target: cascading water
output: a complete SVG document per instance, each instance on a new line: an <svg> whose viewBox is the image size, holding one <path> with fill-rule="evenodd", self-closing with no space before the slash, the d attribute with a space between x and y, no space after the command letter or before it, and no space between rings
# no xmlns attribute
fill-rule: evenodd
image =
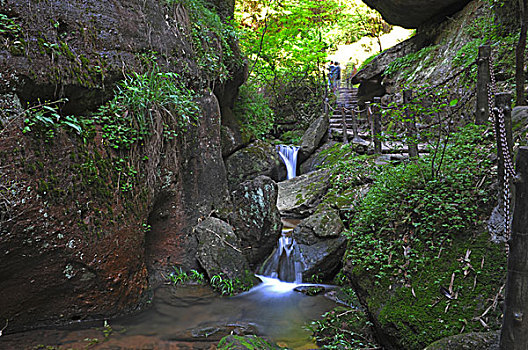
<svg viewBox="0 0 528 350"><path fill-rule="evenodd" d="M282 281L289 282L302 283L301 263L300 254L295 241L292 236L293 228L287 228L282 230L282 234L274 251L265 261L260 270L262 275L278 279Z"/></svg>
<svg viewBox="0 0 528 350"><path fill-rule="evenodd" d="M296 174L297 160L297 156L299 148L298 146L288 145L278 145L277 150L279 154L287 169L287 179L295 178Z"/></svg>

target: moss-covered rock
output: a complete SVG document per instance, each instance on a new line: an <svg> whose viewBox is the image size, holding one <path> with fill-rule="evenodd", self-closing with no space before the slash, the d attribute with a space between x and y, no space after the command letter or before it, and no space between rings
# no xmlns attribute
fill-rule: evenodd
<svg viewBox="0 0 528 350"><path fill-rule="evenodd" d="M255 266L261 262L270 254L279 238L282 226L280 215L276 205L278 189L276 183L268 177L264 176L260 176L252 180L249 180L241 184L237 190L232 193L234 208L231 218L231 222L236 229L235 233L240 239L242 248L251 265Z"/></svg>
<svg viewBox="0 0 528 350"><path fill-rule="evenodd" d="M253 335L241 336L234 335L230 335L223 338L218 344L217 350L278 350L282 348L275 344L269 342L263 339Z"/></svg>
<svg viewBox="0 0 528 350"><path fill-rule="evenodd" d="M424 350L499 350L499 342L500 332L496 331L497 332L481 332L467 333L456 335L439 340L428 346Z"/></svg>
<svg viewBox="0 0 528 350"><path fill-rule="evenodd" d="M225 159L225 163L227 172L228 180L232 189L235 189L240 183L258 176L259 175L265 175L277 181L278 181L279 170L281 166L278 153L273 145L260 140L258 140L235 152Z"/></svg>

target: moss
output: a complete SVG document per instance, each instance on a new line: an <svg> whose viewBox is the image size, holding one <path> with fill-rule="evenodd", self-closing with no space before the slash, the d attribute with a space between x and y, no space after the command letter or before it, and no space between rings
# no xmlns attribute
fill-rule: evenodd
<svg viewBox="0 0 528 350"><path fill-rule="evenodd" d="M479 318L492 303L505 279L505 257L503 245L491 243L487 235L483 229L476 237L458 237L444 250L440 257L430 257L430 263L424 266L419 273L404 280L403 275L396 274L379 282L366 275L364 270L357 269L352 273L353 277L361 280L362 287L374 291L367 299L368 308L376 313L381 326L386 330L392 330L392 335L399 339L403 348L410 349L420 349L436 340L465 331L488 331ZM499 329L501 322L501 311L496 305L481 320L491 329ZM470 250L469 260L465 260L465 255ZM452 293L448 292L453 277Z"/></svg>
<svg viewBox="0 0 528 350"><path fill-rule="evenodd" d="M231 335L223 338L219 341L217 349L220 350L237 350L244 349L255 350L278 349L282 349L275 344L270 343L263 339L253 335L243 336Z"/></svg>

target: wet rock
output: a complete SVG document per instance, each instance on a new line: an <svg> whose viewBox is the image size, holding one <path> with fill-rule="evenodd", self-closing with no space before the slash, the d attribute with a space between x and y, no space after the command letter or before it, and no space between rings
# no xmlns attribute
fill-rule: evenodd
<svg viewBox="0 0 528 350"><path fill-rule="evenodd" d="M328 175L328 170L319 170L307 174L301 175L289 180L283 181L278 184L279 192L278 191L277 207L283 216L295 218L305 218L314 212L322 197L328 189L326 178Z"/></svg>
<svg viewBox="0 0 528 350"><path fill-rule="evenodd" d="M321 286L302 285L295 288L294 287L294 291L304 294L308 296L313 296L321 294L326 292L326 288L322 286Z"/></svg>
<svg viewBox="0 0 528 350"><path fill-rule="evenodd" d="M237 190L232 193L234 208L233 214L230 222L235 228L235 233L239 238L241 242L241 247L249 262L253 266L264 260L272 251L280 235L282 225L279 212L276 205L278 193L278 186L273 180L266 176L260 176L255 179L247 181L241 184Z"/></svg>
<svg viewBox="0 0 528 350"><path fill-rule="evenodd" d="M235 152L225 159L225 163L228 179L231 189L235 189L240 183L260 175L265 175L275 180L278 180L279 169L281 165L278 154L274 146L263 141L258 140Z"/></svg>
<svg viewBox="0 0 528 350"><path fill-rule="evenodd" d="M398 1L394 0L365 0L366 4L380 12L385 20L389 23L407 28L416 28L423 24L433 22L439 22L449 16L461 10L471 0L443 0L439 1L435 0L402 0Z"/></svg>
<svg viewBox="0 0 528 350"><path fill-rule="evenodd" d="M299 154L298 158L301 163L310 156L319 146L321 142L327 133L329 125L329 120L328 116L323 115L315 120L308 128L302 136L301 145L299 150Z"/></svg>
<svg viewBox="0 0 528 350"><path fill-rule="evenodd" d="M232 279L237 279L241 280L245 279L250 267L240 247L240 241L229 224L217 218L209 217L198 224L194 229L198 242L198 248L196 256L201 265L210 279L213 275L223 274Z"/></svg>
<svg viewBox="0 0 528 350"><path fill-rule="evenodd" d="M303 281L310 281L315 279L326 280L331 280L340 269L342 257L345 251L346 245L346 239L343 235L339 237L331 239L321 239L310 245L297 243L296 255L298 251L300 257Z"/></svg>
<svg viewBox="0 0 528 350"><path fill-rule="evenodd" d="M303 162L299 165L300 174L305 174L317 170L319 166L323 164L327 157L323 154L321 154L334 146L339 143L335 141L330 141L325 143L320 147L313 153Z"/></svg>
<svg viewBox="0 0 528 350"><path fill-rule="evenodd" d="M499 350L499 343L500 331L493 332L476 332L461 334L441 339L426 347L424 350L443 350L447 349L452 350Z"/></svg>
<svg viewBox="0 0 528 350"><path fill-rule="evenodd" d="M344 229L344 225L340 218L338 210L327 207L318 208L318 209L315 213L302 221L294 230L294 234L297 242L305 244L313 244L312 240L318 240L318 238L334 238L338 237Z"/></svg>
<svg viewBox="0 0 528 350"><path fill-rule="evenodd" d="M239 336L244 336L250 334L257 334L258 330L256 325L252 323L246 322L222 323L214 322L204 322L191 329L184 331L172 334L163 338L164 340L175 341L190 341L194 342L198 341L217 342L221 340L222 338L233 334Z"/></svg>
<svg viewBox="0 0 528 350"><path fill-rule="evenodd" d="M245 350L249 349L268 350L278 350L282 348L277 345L267 341L261 338L254 335L241 336L233 335L229 335L221 340L218 345L218 350Z"/></svg>

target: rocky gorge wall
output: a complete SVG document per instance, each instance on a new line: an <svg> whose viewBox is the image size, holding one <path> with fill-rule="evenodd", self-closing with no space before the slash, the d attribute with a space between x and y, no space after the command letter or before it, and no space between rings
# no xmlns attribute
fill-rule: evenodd
<svg viewBox="0 0 528 350"><path fill-rule="evenodd" d="M233 209L220 140L222 113L229 113L238 87L245 79L245 67L234 38L222 35L220 20L232 15L234 3L230 1L197 3L127 0L109 2L91 1L34 1L0 0L0 106L0 240L0 318L10 321L5 333L41 325L115 316L139 309L151 296L151 290L174 265L208 270L197 258L198 251L208 251L210 242L202 243L193 230L203 220L213 217L229 226ZM177 103L145 108L142 114L122 106L122 100L112 100L114 94L123 90L135 92L135 88L121 83L153 73L152 80L160 76L180 82L179 91L193 91L194 96L188 105L196 106L197 119L182 123L184 113ZM193 14L198 3L212 20L211 27L200 26L205 32L194 33L192 22L204 18ZM138 135L134 129L141 117L148 121L149 131ZM279 235L281 222L267 223L266 234ZM223 271L232 277L241 277L246 271ZM236 255L240 266L249 266L244 255ZM251 197L257 202L264 194L273 197L273 186L266 186L272 192ZM124 146L128 134L137 136ZM251 255L267 255L265 250ZM133 134L119 132L126 129Z"/></svg>

